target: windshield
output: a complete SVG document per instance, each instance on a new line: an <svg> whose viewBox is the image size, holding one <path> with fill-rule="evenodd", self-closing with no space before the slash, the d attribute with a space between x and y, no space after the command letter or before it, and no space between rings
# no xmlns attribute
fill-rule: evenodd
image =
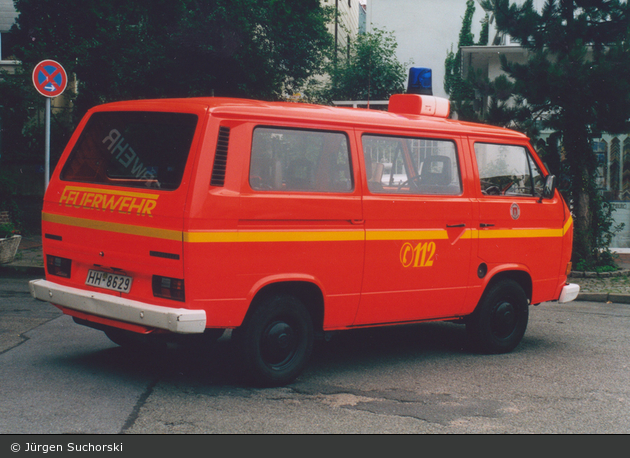
<svg viewBox="0 0 630 458"><path fill-rule="evenodd" d="M141 187L174 190L180 185L197 123L197 116L192 114L152 112L100 112L91 116L61 173L61 180L103 184L130 187Z"/></svg>

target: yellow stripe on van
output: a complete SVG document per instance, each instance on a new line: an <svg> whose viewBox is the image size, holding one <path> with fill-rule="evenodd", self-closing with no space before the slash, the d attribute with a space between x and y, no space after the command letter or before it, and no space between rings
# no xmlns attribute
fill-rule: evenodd
<svg viewBox="0 0 630 458"><path fill-rule="evenodd" d="M366 230L366 240L371 241L403 240L425 240L448 239L448 234L446 230Z"/></svg>
<svg viewBox="0 0 630 458"><path fill-rule="evenodd" d="M561 228L557 229L500 229L496 230L492 229L488 230L479 230L479 239L489 239L512 238L537 238L560 237L564 236L564 230Z"/></svg>
<svg viewBox="0 0 630 458"><path fill-rule="evenodd" d="M307 242L330 241L364 241L364 235L362 230L354 230L352 231L242 231L238 232L234 231L230 232L186 232L184 235L184 241L193 243L234 242Z"/></svg>
<svg viewBox="0 0 630 458"><path fill-rule="evenodd" d="M361 229L354 230L310 231L213 231L187 232L80 218L48 213L42 213L42 221L67 225L75 227L108 231L116 233L149 237L193 243L221 243L282 242L356 241L437 240L448 240L448 234L446 230L437 229L397 230L368 230L364 233ZM512 229L482 230L466 229L459 238L470 239L478 237L482 239L562 237L570 230L573 221L570 217L563 227L558 229Z"/></svg>
<svg viewBox="0 0 630 458"><path fill-rule="evenodd" d="M563 237L570 229L573 222L572 217L570 217L562 228L554 229L545 228L527 229L497 229L479 230L479 239L520 238L538 238Z"/></svg>
<svg viewBox="0 0 630 458"><path fill-rule="evenodd" d="M569 216L569 217L563 228L563 235L567 233L571 227L573 223L573 221L572 216Z"/></svg>
<svg viewBox="0 0 630 458"><path fill-rule="evenodd" d="M66 216L48 213L42 213L42 219L43 221L90 229L103 230L117 233L150 237L178 241L182 241L182 232L180 231L117 223Z"/></svg>

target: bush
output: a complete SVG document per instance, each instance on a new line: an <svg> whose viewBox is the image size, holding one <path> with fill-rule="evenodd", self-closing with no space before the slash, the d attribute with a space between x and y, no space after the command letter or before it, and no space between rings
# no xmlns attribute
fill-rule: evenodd
<svg viewBox="0 0 630 458"><path fill-rule="evenodd" d="M16 235L20 233L20 232L16 227L14 224L9 222L10 223L0 223L0 239L8 238L14 235Z"/></svg>
<svg viewBox="0 0 630 458"><path fill-rule="evenodd" d="M10 232L12 233L19 232L21 217L21 213L15 197L16 182L5 173L0 173L0 211L7 211L11 222L0 222L0 236L5 233Z"/></svg>

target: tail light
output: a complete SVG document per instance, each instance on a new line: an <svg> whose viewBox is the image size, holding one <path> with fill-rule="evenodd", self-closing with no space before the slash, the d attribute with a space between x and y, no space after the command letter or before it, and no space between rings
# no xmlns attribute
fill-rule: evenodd
<svg viewBox="0 0 630 458"><path fill-rule="evenodd" d="M154 296L184 302L185 300L184 285L184 280L174 278L158 276L154 275L152 279L152 287Z"/></svg>
<svg viewBox="0 0 630 458"><path fill-rule="evenodd" d="M62 277L66 278L70 278L71 272L71 260L69 259L55 256L47 255L47 272L48 274Z"/></svg>

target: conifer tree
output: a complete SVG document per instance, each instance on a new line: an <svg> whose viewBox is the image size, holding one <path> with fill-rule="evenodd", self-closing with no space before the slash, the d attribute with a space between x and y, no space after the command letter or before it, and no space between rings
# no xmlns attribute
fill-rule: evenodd
<svg viewBox="0 0 630 458"><path fill-rule="evenodd" d="M457 114L458 119L467 120L477 120L478 117L474 109L474 90L470 81L463 79L461 72L461 47L474 45L474 36L472 32L472 21L475 10L475 4L474 0L467 0L465 13L459 35L458 47L456 52L452 49L447 53L447 57L445 61L445 69L444 88L450 99L452 111Z"/></svg>
<svg viewBox="0 0 630 458"><path fill-rule="evenodd" d="M630 13L627 0L547 0L540 12L536 10L532 0L527 0L519 6L507 0L485 0L481 6L494 14L497 30L514 38L528 51L527 63L521 64L502 60L503 69L512 81L516 104L527 107L533 120L536 116L544 126L557 132L568 163L570 186L568 196L574 217L574 261L579 261L586 265L595 265L606 242L606 234L611 224L608 208L596 188L595 175L597 163L591 144L591 139L600 135L601 131L612 133L627 131L627 121L630 117Z"/></svg>

